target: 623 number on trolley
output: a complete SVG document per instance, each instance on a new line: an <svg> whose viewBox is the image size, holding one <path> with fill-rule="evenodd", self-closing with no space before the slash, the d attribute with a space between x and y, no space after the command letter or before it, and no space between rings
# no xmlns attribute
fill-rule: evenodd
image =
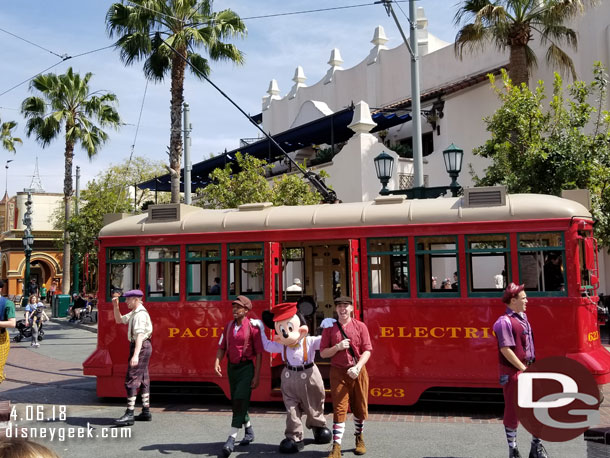
<svg viewBox="0 0 610 458"><path fill-rule="evenodd" d="M370 395L373 397L386 397L401 398L405 396L405 391L401 388L370 388Z"/></svg>

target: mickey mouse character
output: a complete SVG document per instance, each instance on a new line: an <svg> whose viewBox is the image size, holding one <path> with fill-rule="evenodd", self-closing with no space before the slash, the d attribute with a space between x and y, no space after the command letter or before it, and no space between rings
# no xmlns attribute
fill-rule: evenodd
<svg viewBox="0 0 610 458"><path fill-rule="evenodd" d="M315 307L312 300L295 303L283 303L275 305L271 311L263 311L262 316L264 324L269 328L275 330L273 341L268 340L264 332L260 333L264 349L271 353L280 353L285 364L281 377L281 390L287 413L285 435L279 446L280 453L296 453L304 448L303 435L302 414L307 415L306 424L307 428L313 429L315 443L320 444L330 443L332 435L326 424L324 415L324 405L325 393L322 376L314 362L316 350L320 349L321 336L308 336L309 329L302 311L315 312ZM257 324L262 327L260 320Z"/></svg>

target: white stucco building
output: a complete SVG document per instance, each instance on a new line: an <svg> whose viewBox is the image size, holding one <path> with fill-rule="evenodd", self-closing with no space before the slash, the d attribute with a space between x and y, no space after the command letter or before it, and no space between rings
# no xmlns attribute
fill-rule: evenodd
<svg viewBox="0 0 610 458"><path fill-rule="evenodd" d="M486 160L472 155L473 148L482 145L488 137L483 118L494 113L500 105L485 75L508 65L508 54L503 54L490 46L484 52L465 54L463 60L456 57L453 44L444 42L429 34L423 8L418 8L418 21L422 129L425 154L423 170L428 186L448 185L450 180L445 170L442 151L453 143L464 150L463 168L458 181L464 187L472 185L469 166L479 175L485 170ZM307 70L299 66L294 71L294 85L283 94L274 78L262 100L262 123L265 131L277 134L340 111L361 101L369 106L386 111L410 109L411 96L410 57L404 43L388 43L383 28L379 27L372 32L371 49L362 49L362 60L352 68L343 68L339 49L331 50L326 75L318 82L307 82ZM360 110L356 109L353 123L357 132L328 163L320 166L330 174L329 182L344 202L371 200L378 195L380 185L375 175L372 159L383 150L398 158L363 127L368 122ZM604 2L595 9L590 9L570 26L578 32L578 51L564 47L574 62L579 79L591 81L594 61L601 61L606 68L610 68L610 2ZM539 66L534 70L529 83L532 88L539 79L545 81L546 87L551 88L555 69L548 67L545 58L546 47L534 44ZM388 187L396 189L410 181L403 179L412 173L412 159L396 160L394 176ZM412 123L408 122L389 129L386 139L393 144L410 141ZM600 260L602 292L610 293L610 266L610 258L605 254ZM310 156L314 152L309 148L296 153L298 159ZM605 108L610 110L610 103L607 99Z"/></svg>

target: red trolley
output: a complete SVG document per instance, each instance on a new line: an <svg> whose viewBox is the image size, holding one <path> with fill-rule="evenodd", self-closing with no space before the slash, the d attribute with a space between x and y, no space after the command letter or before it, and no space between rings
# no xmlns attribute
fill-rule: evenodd
<svg viewBox="0 0 610 458"><path fill-rule="evenodd" d="M333 314L333 298L343 294L353 296L356 315L367 324L374 348L369 364L371 404L413 405L426 390L444 391L453 388L497 388L497 349L491 326L505 308L500 298L507 281L525 283L529 300L528 315L535 330L537 357L562 355L578 360L590 370L600 385L610 381L610 353L601 345L597 293L597 246L592 234L592 216L581 204L557 197L541 195L505 195L501 189L474 188L463 197L408 201L396 196L378 198L373 202L274 208L269 204L251 204L228 210L209 210L183 205L153 205L145 214L127 217L104 226L99 236L99 321L97 350L84 362L84 374L97 376L97 396L123 396L127 360L126 329L114 324L110 295L113 288L141 288L154 325L151 381L217 383L227 395L229 382L214 375L213 363L220 333L231 317L231 300L240 293L249 296L254 304L252 315L256 317L277 302L295 300L304 295L313 297L318 305L311 327ZM281 360L265 356L260 385L253 393L253 400L279 399L278 382Z"/></svg>

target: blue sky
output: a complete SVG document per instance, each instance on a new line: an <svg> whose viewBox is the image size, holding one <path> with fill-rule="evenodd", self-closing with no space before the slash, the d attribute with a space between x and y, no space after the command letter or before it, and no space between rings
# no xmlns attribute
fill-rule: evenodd
<svg viewBox="0 0 610 458"><path fill-rule="evenodd" d="M307 2L290 0L218 0L213 3L216 10L231 8L244 18L248 31L247 38L234 42L245 53L246 63L242 66L225 63L212 63L211 79L250 114L260 113L262 99L272 78L277 80L283 97L290 90L295 67L301 64L310 85L320 80L326 72L331 49L339 47L346 69L354 66L367 56L375 27L382 24L389 39L387 46L394 48L402 42L398 30L380 4L340 10L258 19L252 17L271 14L364 4L362 0L311 0ZM100 0L22 0L3 3L0 13L0 28L42 46L45 50L0 31L0 94L60 61L62 55L74 56L111 45L105 29L105 15L112 1ZM139 130L136 138L136 128L146 86L140 62L126 68L120 61L118 52L112 48L63 61L49 71L62 74L71 65L76 72L93 74L90 84L91 90L106 90L116 94L119 101L118 110L125 124L118 132L110 131L110 139L91 162L83 150L76 150L74 164L81 166L81 187L111 164L121 163L130 156L135 141L134 154L166 161L169 141L169 81L148 84ZM237 148L240 138L259 136L257 132L242 115L207 83L187 74L185 97L191 108L192 138L192 162L196 163L222 151ZM15 155L2 150L1 166L10 158L7 184L10 195L30 185L37 156L43 187L48 192L63 192L64 161L63 157L64 145L60 138L43 150L32 138L25 137L25 124L19 112L21 101L31 94L26 83L0 96L0 119L18 121L17 134L24 142ZM456 35L452 22L456 0L418 0L417 5L425 8L430 33L451 43ZM403 27L407 31L408 2L402 2L396 12Z"/></svg>

